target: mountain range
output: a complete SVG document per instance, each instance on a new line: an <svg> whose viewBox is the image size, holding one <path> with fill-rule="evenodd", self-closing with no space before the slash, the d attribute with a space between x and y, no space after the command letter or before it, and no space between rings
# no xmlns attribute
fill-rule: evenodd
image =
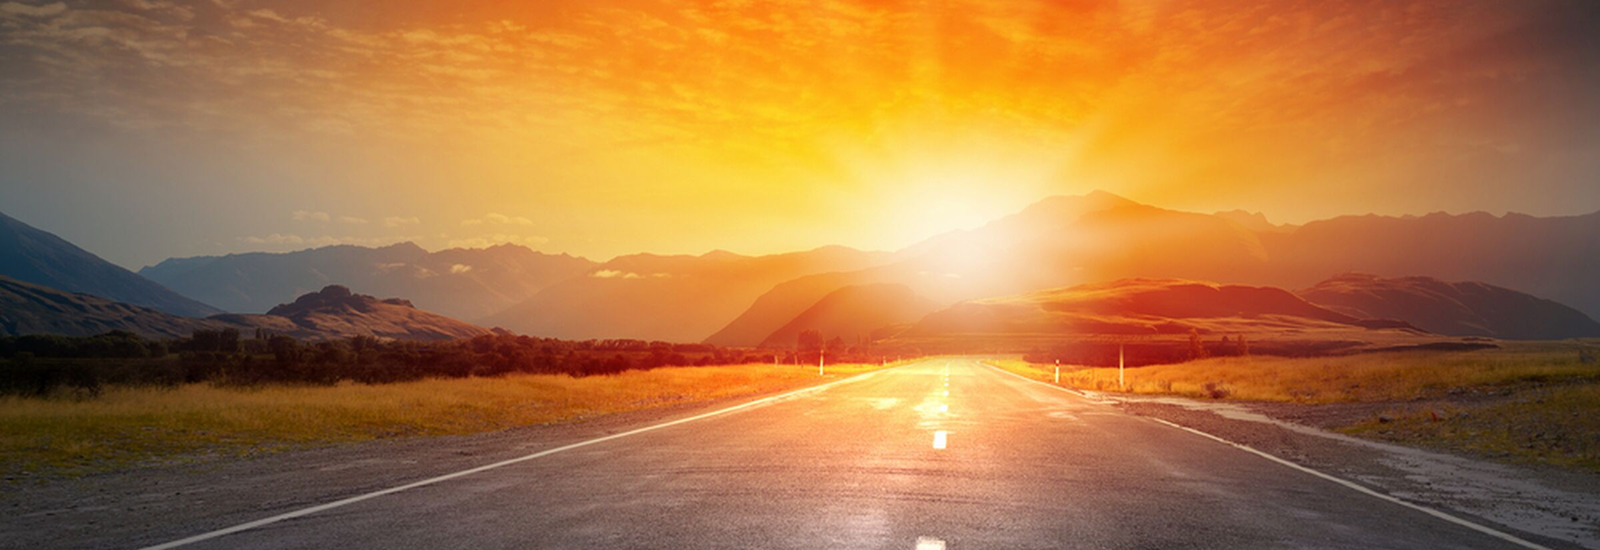
<svg viewBox="0 0 1600 550"><path fill-rule="evenodd" d="M719 250L698 256L634 254L600 263L508 245L429 252L409 242L381 248L334 246L287 253L257 253L170 259L140 271L154 281L115 267L57 238L5 217L0 243L7 255L0 275L63 290L96 270L119 275L122 285L147 290L144 302L187 307L186 316L215 314L215 309L170 291L168 287L236 312L262 312L328 285L342 285L357 293L403 297L428 310L528 334L572 339L611 338L704 342L726 346L787 346L800 331L815 330L849 339L914 333L947 308L989 304L984 300L1125 280L1177 280L1272 289L1353 319L1388 319L1441 335L1536 339L1600 335L1591 315L1600 310L1600 291L1584 277L1600 266L1600 214L1544 218L1521 215L1348 216L1294 226L1272 224L1262 214L1236 211L1207 214L1158 208L1099 191L1084 195L1051 197L978 228L947 233L891 253L836 247L754 257ZM77 285L77 291L108 298L119 290L115 284ZM62 267L67 257L85 268Z"/></svg>
<svg viewBox="0 0 1600 550"><path fill-rule="evenodd" d="M778 284L706 341L721 345L755 345L830 293L845 287L873 284L903 284L920 296L944 305L1046 289L1132 278L1174 278L1296 288L1311 286L1333 274L1358 270L1386 277L1431 277L1441 280L1470 281L1518 294L1520 289L1537 289L1538 298L1526 294L1527 300L1553 299L1590 314L1600 311L1600 289L1585 278L1600 267L1600 213L1572 217L1538 218L1516 214L1494 216L1482 213L1412 217L1359 216L1339 218L1297 226L1274 226L1259 215L1240 212L1203 214L1156 208L1099 191L1082 196L1052 197L980 228L943 235L899 252L897 261L861 270L817 274ZM1534 323L1533 330L1515 331L1504 328L1528 319L1524 312L1512 312L1492 335L1508 338L1556 338L1593 333L1584 322L1590 318L1558 314L1559 321ZM1396 318L1400 310L1372 310ZM1421 325L1444 327L1424 320Z"/></svg>
<svg viewBox="0 0 1600 550"><path fill-rule="evenodd" d="M1448 282L1429 277L1382 278L1373 275L1352 273L1340 275L1298 292L1299 296L1317 304L1355 317L1400 319L1427 331L1445 335L1493 337L1507 339L1556 339L1600 336L1600 323L1579 311L1554 301L1479 282Z"/></svg>
<svg viewBox="0 0 1600 550"><path fill-rule="evenodd" d="M352 293L345 287L333 285L275 306L264 314L228 314L177 294L152 281L114 265L54 235L0 214L0 336L39 334L86 336L119 330L159 339L187 337L197 330L237 329L246 334L259 329L304 340L334 339L360 335L413 340L436 340L462 338L489 333L486 329L416 308L407 299L381 299ZM196 260L188 262L189 268L200 269L211 262ZM249 274L258 279L264 275Z"/></svg>
<svg viewBox="0 0 1600 550"><path fill-rule="evenodd" d="M88 336L118 330L134 333L148 338L163 339L189 336L196 329L222 328L222 325L198 319L169 314L155 309L112 301L88 294L68 292L0 275L0 336L12 336L28 334L55 334L73 336Z"/></svg>
<svg viewBox="0 0 1600 550"><path fill-rule="evenodd" d="M376 295L405 297L424 308L462 319L480 319L526 300L548 286L591 270L597 264L584 258L540 253L519 245L506 244L480 249L449 249L431 253L410 242L378 248L338 245L286 253L251 253L171 259L140 269L139 274L177 291L237 313L258 313L334 283Z"/></svg>
<svg viewBox="0 0 1600 550"><path fill-rule="evenodd" d="M203 316L222 312L217 308L182 295L101 258L51 233L40 230L0 212L0 275L20 281L75 293L84 293L114 301L144 307L179 316Z"/></svg>
<svg viewBox="0 0 1600 550"><path fill-rule="evenodd" d="M718 250L700 256L639 254L614 258L583 275L551 286L512 308L483 320L483 324L541 336L575 339L619 337L671 341L699 341L745 309L761 294L781 282L828 270L859 269L886 261L892 255L834 246L801 252L751 257Z"/></svg>

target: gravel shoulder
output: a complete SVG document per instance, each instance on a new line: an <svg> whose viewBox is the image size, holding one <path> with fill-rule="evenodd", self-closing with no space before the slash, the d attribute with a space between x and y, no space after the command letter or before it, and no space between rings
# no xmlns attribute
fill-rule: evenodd
<svg viewBox="0 0 1600 550"><path fill-rule="evenodd" d="M1329 431L1329 427L1352 424L1353 419L1369 418L1391 406L1387 404L1306 405L1283 403L1218 402L1169 397L1117 396L1090 393L1091 398L1115 400L1120 408L1132 414L1157 418L1201 431L1361 484L1407 501L1430 507L1513 532L1550 547L1600 548L1600 474L1533 464L1506 464L1364 439Z"/></svg>

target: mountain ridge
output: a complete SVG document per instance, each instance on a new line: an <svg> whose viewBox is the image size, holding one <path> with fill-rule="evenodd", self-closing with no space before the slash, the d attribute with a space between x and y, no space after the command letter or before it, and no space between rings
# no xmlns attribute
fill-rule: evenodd
<svg viewBox="0 0 1600 550"><path fill-rule="evenodd" d="M69 292L89 294L132 305L146 307L174 315L201 316L222 312L217 307L190 298L124 268L107 261L50 232L39 229L0 212L0 274L21 281Z"/></svg>

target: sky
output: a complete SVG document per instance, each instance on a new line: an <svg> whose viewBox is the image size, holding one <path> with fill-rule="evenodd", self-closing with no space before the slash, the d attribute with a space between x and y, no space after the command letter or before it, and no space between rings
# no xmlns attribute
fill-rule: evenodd
<svg viewBox="0 0 1600 550"><path fill-rule="evenodd" d="M78 2L0 1L0 210L134 270L170 257L411 240L429 249L510 243L601 259L627 253L780 252L837 244L885 251L1012 213L1046 196L1104 190L1149 204L1192 211L1250 210L1290 224L1339 215L1487 211L1572 216L1600 207L1600 3L1577 0L1319 1L1151 0L962 1L574 1L105 0Z"/></svg>

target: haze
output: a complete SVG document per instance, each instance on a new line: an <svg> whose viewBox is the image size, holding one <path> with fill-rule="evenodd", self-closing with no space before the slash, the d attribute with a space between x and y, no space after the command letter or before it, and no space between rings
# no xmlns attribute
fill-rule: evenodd
<svg viewBox="0 0 1600 550"><path fill-rule="evenodd" d="M1600 86L1599 8L1588 2L1320 2L1223 5L1217 2L711 2L690 4L647 1L500 3L125 0L0 3L0 201L6 211L131 268L174 256L412 240L430 249L510 242L598 258L641 251L770 253L833 244L892 250L950 229L976 226L1050 195L1102 189L1143 202L1196 211L1246 208L1289 223L1347 213L1522 212L1545 216L1586 213L1595 205Z"/></svg>

